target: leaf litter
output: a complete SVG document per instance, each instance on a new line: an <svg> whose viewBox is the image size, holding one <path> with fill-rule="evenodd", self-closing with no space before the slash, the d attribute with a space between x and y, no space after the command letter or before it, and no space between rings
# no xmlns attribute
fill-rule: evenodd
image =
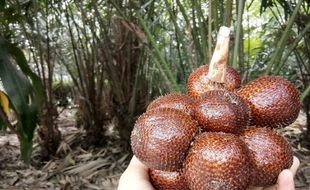
<svg viewBox="0 0 310 190"><path fill-rule="evenodd" d="M15 134L7 134L0 133L0 190L32 190L51 189L55 190L88 189L112 190L117 188L119 177L126 168L130 159L130 155L123 145L123 143L120 139L110 140L105 148L92 148L88 150L83 149L81 145L82 139L85 135L85 131L75 128L74 115L69 111L63 111L64 116L61 116L58 125L62 133L63 137L61 144L57 152L60 156L44 163L40 163L39 166L25 166L20 159L19 148L19 143ZM39 148L38 144L34 144L33 165L38 165L36 158Z"/></svg>

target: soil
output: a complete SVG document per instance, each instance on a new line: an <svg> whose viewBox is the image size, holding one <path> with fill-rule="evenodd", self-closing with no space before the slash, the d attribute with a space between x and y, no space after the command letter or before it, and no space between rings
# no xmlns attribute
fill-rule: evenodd
<svg viewBox="0 0 310 190"><path fill-rule="evenodd" d="M83 130L77 128L74 121L75 109L66 109L61 114L57 121L63 136L62 142L58 152L58 157L46 162L40 161L39 152L38 139L35 140L32 164L28 167L24 165L19 156L19 143L15 134L0 133L0 190L38 190L42 189L69 190L73 189L108 190L113 190L117 188L118 180L121 174L125 169L131 156L124 148L124 143L114 134L115 138L110 140L108 145L104 148L90 148L86 150L82 148L81 143L85 133ZM310 150L304 144L302 140L305 127L305 115L301 113L295 123L279 131L292 145L295 155L300 159L301 163L298 172L295 177L295 182L296 190L310 190ZM113 123L111 123L111 132L113 135Z"/></svg>

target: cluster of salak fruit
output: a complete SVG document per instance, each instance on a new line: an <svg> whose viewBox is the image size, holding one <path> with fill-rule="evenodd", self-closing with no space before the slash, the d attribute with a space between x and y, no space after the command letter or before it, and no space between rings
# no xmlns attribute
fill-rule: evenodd
<svg viewBox="0 0 310 190"><path fill-rule="evenodd" d="M290 167L293 161L293 151L285 139L274 131L275 128L284 127L295 121L299 113L300 108L299 93L292 83L280 77L274 76L265 76L252 81L240 87L240 78L237 71L230 67L226 67L228 50L229 32L228 28L221 28L215 50L210 65L204 65L193 72L189 77L187 87L188 95L174 93L159 97L149 105L146 112L138 118L132 132L131 139L132 149L137 158L149 168L149 175L154 187L160 190L215 190L219 189L236 190L246 189L250 186L268 186L275 183L280 172Z"/></svg>

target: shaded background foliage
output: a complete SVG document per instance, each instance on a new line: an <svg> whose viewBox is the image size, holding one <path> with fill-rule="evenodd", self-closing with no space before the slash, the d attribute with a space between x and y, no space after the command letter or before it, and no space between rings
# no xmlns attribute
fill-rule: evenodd
<svg viewBox="0 0 310 190"><path fill-rule="evenodd" d="M196 68L209 62L213 51L217 31L221 25L231 26L233 33L229 64L239 70L244 83L265 74L280 75L292 81L299 88L308 121L308 130L304 138L310 140L309 92L310 70L310 38L310 13L308 1L278 0L247 1L181 0L142 0L138 1L118 0L101 1L89 0L84 1L70 0L63 1L51 0L7 0L0 3L0 20L1 38L7 43L16 45L22 50L28 65L27 69L36 74L28 74L17 61L12 63L15 72L21 73L31 87L27 92L42 92L42 103L35 105L39 118L37 124L32 123L32 130L24 128L29 134L33 134L33 129L37 125L42 149L42 158L46 159L55 156L61 140L61 135L55 122L58 115L57 107L67 106L73 104L79 108L76 116L77 124L86 131L85 142L81 143L86 147L93 146L104 147L108 142L119 141L130 151L129 138L136 117L142 113L150 101L159 95L173 91L186 92L186 83L188 75ZM0 77L11 104L11 108L15 111L19 121L21 114L14 105L15 101L7 90L5 81L10 73L4 72ZM115 125L116 136L108 133L108 127L111 122ZM21 57L20 52L17 50L10 53L12 57ZM21 86L23 78L16 82ZM40 81L41 86L36 85L34 81ZM23 159L29 160L30 154ZM8 55L1 54L1 59ZM6 120L5 114L0 119ZM3 44L4 49L10 46ZM10 126L14 130L18 126ZM31 135L27 141L33 140ZM35 118L35 114L28 117ZM3 60L0 65L4 66Z"/></svg>

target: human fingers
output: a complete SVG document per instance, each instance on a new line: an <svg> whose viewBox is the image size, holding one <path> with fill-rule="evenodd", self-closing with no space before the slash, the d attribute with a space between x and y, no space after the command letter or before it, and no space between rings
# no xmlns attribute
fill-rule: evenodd
<svg viewBox="0 0 310 190"><path fill-rule="evenodd" d="M120 178L119 183L118 190L154 190L154 189L149 180L148 172L148 168L142 163L134 156L133 156L132 160L131 160L129 165Z"/></svg>
<svg viewBox="0 0 310 190"><path fill-rule="evenodd" d="M298 158L294 156L293 159L293 163L290 169L284 170L280 173L278 177L278 181L277 184L279 184L278 187L279 188L279 187L282 189L278 189L276 185L274 185L266 187L250 187L248 190L292 190L285 187L286 186L282 187L284 183L284 182L288 182L294 186L293 176L295 176L298 168L300 164L300 162ZM290 172L291 174L291 175L287 173ZM280 185L280 181L281 183L281 187ZM290 180L287 179L289 178ZM293 180L293 184L292 182Z"/></svg>
<svg viewBox="0 0 310 190"><path fill-rule="evenodd" d="M288 169L292 172L293 176L295 176L297 171L300 164L300 163L299 159L295 156L293 158L293 163L290 169Z"/></svg>
<svg viewBox="0 0 310 190"><path fill-rule="evenodd" d="M280 173L278 181L276 190L295 190L294 183L293 174L291 170L287 169L288 170L284 170Z"/></svg>
<svg viewBox="0 0 310 190"><path fill-rule="evenodd" d="M294 184L294 177L296 174L298 168L300 164L300 162L298 158L294 156L293 164L292 165L290 169L284 170L280 173L278 180L277 186L277 190L293 190L295 189Z"/></svg>

